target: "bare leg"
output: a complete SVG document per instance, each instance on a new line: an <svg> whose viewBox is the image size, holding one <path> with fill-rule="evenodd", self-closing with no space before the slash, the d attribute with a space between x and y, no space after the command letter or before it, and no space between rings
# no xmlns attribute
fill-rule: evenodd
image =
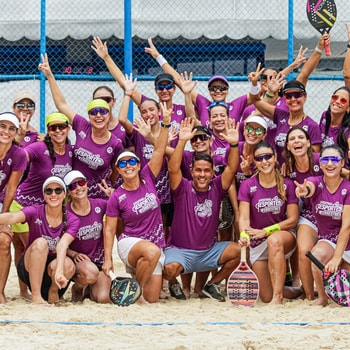
<svg viewBox="0 0 350 350"><path fill-rule="evenodd" d="M190 299L191 293L191 283L193 275L193 273L186 273L188 274L183 274L181 275L182 287L183 292L188 300L189 297Z"/></svg>
<svg viewBox="0 0 350 350"><path fill-rule="evenodd" d="M7 233L3 232L0 231L0 304L2 304L6 303L6 301L5 292L4 292L9 273L10 269L11 259L11 252L10 248L11 244L11 235Z"/></svg>
<svg viewBox="0 0 350 350"><path fill-rule="evenodd" d="M111 302L109 294L111 283L111 282L110 278L105 275L102 271L99 271L98 277L95 283L91 285L89 289L90 291L90 299L97 302L98 303L109 303Z"/></svg>
<svg viewBox="0 0 350 350"><path fill-rule="evenodd" d="M208 279L208 277L210 273L210 271L203 271L205 272L200 272L196 273L196 277L194 289L195 293L197 293L200 298L207 298L207 296L203 294L203 292L202 291Z"/></svg>

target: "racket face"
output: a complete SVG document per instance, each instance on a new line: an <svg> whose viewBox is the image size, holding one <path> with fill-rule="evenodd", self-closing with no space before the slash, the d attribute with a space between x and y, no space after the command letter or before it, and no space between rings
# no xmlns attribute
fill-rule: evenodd
<svg viewBox="0 0 350 350"><path fill-rule="evenodd" d="M228 196L224 197L224 198L221 203L219 219L219 224L218 229L221 230L227 229L232 226L232 225L234 218L234 213L232 205L230 200Z"/></svg>
<svg viewBox="0 0 350 350"><path fill-rule="evenodd" d="M137 281L131 278L117 278L112 280L110 292L110 297L113 303L119 306L128 306L136 302L140 298L141 294L141 288Z"/></svg>
<svg viewBox="0 0 350 350"><path fill-rule="evenodd" d="M333 301L339 305L343 306L350 307L350 273L344 269L340 269L335 273L328 276L323 276L325 277L324 282L324 287L327 294Z"/></svg>
<svg viewBox="0 0 350 350"><path fill-rule="evenodd" d="M306 7L308 20L312 26L322 34L330 31L334 24L336 20L337 15L337 11L335 3L333 0L308 0Z"/></svg>
<svg viewBox="0 0 350 350"><path fill-rule="evenodd" d="M249 267L245 262L241 262L237 268L231 275L228 280L227 287L227 295L232 304L236 306L254 306L259 296L259 285L258 280L255 274Z"/></svg>

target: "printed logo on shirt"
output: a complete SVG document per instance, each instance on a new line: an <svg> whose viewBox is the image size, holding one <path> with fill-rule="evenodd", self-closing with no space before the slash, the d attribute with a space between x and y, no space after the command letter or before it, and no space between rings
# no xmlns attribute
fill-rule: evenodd
<svg viewBox="0 0 350 350"><path fill-rule="evenodd" d="M282 119L278 122L283 125L284 124L287 122L287 119L285 118Z"/></svg>
<svg viewBox="0 0 350 350"><path fill-rule="evenodd" d="M213 155L223 155L223 157L226 153L227 149L224 147L220 147L216 149L213 153Z"/></svg>
<svg viewBox="0 0 350 350"><path fill-rule="evenodd" d="M27 143L31 141L29 140L31 140L29 136L25 136L24 139L24 141Z"/></svg>
<svg viewBox="0 0 350 350"><path fill-rule="evenodd" d="M257 186L252 186L250 189L250 193L253 193L257 191Z"/></svg>
<svg viewBox="0 0 350 350"><path fill-rule="evenodd" d="M106 151L108 154L112 154L113 152L113 148L112 147L108 147Z"/></svg>
<svg viewBox="0 0 350 350"><path fill-rule="evenodd" d="M11 166L11 165L13 161L10 157L7 161L7 165L10 166Z"/></svg>
<svg viewBox="0 0 350 350"><path fill-rule="evenodd" d="M258 211L258 212L265 213L279 214L280 212L281 207L283 203L282 199L277 196L276 196L272 198L264 198L259 200L255 207Z"/></svg>
<svg viewBox="0 0 350 350"><path fill-rule="evenodd" d="M144 158L149 160L150 159L151 159L153 153L154 147L153 145L147 144L143 147L142 151Z"/></svg>
<svg viewBox="0 0 350 350"><path fill-rule="evenodd" d="M341 218L343 210L343 205L338 202L333 203L326 201L322 201L315 206L316 212L320 215L330 217L334 220L341 220Z"/></svg>
<svg viewBox="0 0 350 350"><path fill-rule="evenodd" d="M74 153L77 159L78 159L83 163L87 164L90 168L96 170L96 169L104 164L103 160L99 154L94 154L89 151L85 149L80 147L80 148L74 150Z"/></svg>
<svg viewBox="0 0 350 350"><path fill-rule="evenodd" d="M6 179L6 175L7 174L3 173L2 169L0 172L0 185L1 185L3 180Z"/></svg>
<svg viewBox="0 0 350 350"><path fill-rule="evenodd" d="M321 134L322 140L322 147L324 147L329 146L334 144L334 141L332 137L327 136L323 133Z"/></svg>
<svg viewBox="0 0 350 350"><path fill-rule="evenodd" d="M285 145L286 138L287 134L285 133L281 133L275 137L275 143L277 146L284 147Z"/></svg>
<svg viewBox="0 0 350 350"><path fill-rule="evenodd" d="M60 237L53 238L49 236L45 235L41 236L44 238L45 238L48 244L49 251L55 253L56 251L56 247L59 241Z"/></svg>
<svg viewBox="0 0 350 350"><path fill-rule="evenodd" d="M157 202L156 195L152 193L146 193L145 197L142 198L133 203L133 206L132 211L136 213L137 214L141 214L149 210L153 210L159 207Z"/></svg>
<svg viewBox="0 0 350 350"><path fill-rule="evenodd" d="M99 214L100 212L101 214L101 208L99 207L95 207L95 213Z"/></svg>
<svg viewBox="0 0 350 350"><path fill-rule="evenodd" d="M64 165L55 165L55 167L51 169L51 173L53 176L57 176L61 178L63 178L66 174L72 170L72 168L71 164L67 163Z"/></svg>
<svg viewBox="0 0 350 350"><path fill-rule="evenodd" d="M178 111L177 109L177 113L176 111L177 115L181 116L179 115L183 115L183 112L180 108Z"/></svg>
<svg viewBox="0 0 350 350"><path fill-rule="evenodd" d="M319 172L320 168L319 165L316 164L316 166L315 164L313 168L314 172Z"/></svg>
<svg viewBox="0 0 350 350"><path fill-rule="evenodd" d="M126 199L126 194L122 194L122 195L118 197L119 202L121 202Z"/></svg>
<svg viewBox="0 0 350 350"><path fill-rule="evenodd" d="M342 189L341 193L343 196L346 195L347 191L347 189Z"/></svg>
<svg viewBox="0 0 350 350"><path fill-rule="evenodd" d="M91 225L84 226L80 228L77 234L77 239L85 241L88 240L98 240L101 236L102 229L103 225L102 224L98 222L95 222Z"/></svg>
<svg viewBox="0 0 350 350"><path fill-rule="evenodd" d="M81 131L77 134L83 139L87 138L86 137L86 133L83 131Z"/></svg>
<svg viewBox="0 0 350 350"><path fill-rule="evenodd" d="M198 203L194 208L194 210L197 216L202 218L207 217L211 217L212 215L212 206L213 204L211 200L207 199L202 203Z"/></svg>
<svg viewBox="0 0 350 350"><path fill-rule="evenodd" d="M303 125L302 127L303 131L304 129L307 133L309 129L308 125Z"/></svg>

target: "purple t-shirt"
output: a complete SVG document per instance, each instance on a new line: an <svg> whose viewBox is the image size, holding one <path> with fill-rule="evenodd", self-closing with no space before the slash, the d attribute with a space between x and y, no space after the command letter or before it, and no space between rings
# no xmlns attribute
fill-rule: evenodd
<svg viewBox="0 0 350 350"><path fill-rule="evenodd" d="M96 144L92 139L92 125L83 116L76 114L73 121L72 127L76 134L76 142L74 148L73 168L82 172L88 181L88 196L94 198L106 198L106 196L102 190L97 186L104 178L109 183L108 177L109 178L111 171L111 165L115 163L119 154L124 150L121 141L112 134L109 140L104 144Z"/></svg>
<svg viewBox="0 0 350 350"><path fill-rule="evenodd" d="M199 119L202 125L209 127L209 113L207 107L214 101L211 101L202 95L198 94L196 99L195 108ZM247 95L243 95L227 103L229 107L229 117L237 122L241 120L242 113L247 106Z"/></svg>
<svg viewBox="0 0 350 350"><path fill-rule="evenodd" d="M315 192L310 199L312 208L316 221L318 229L318 239L326 239L336 244L337 243L338 235L342 225L342 219L343 207L350 204L350 182L343 179L336 191L332 194L328 190L322 176L315 177L309 177L307 180L311 182L315 185ZM350 240L349 240L345 250L350 250Z"/></svg>
<svg viewBox="0 0 350 350"><path fill-rule="evenodd" d="M222 174L223 170L227 166L228 162L228 158L230 150L230 145L226 140L218 138L213 133L212 136L212 145L211 149L212 153L212 157L216 176L217 175Z"/></svg>
<svg viewBox="0 0 350 350"><path fill-rule="evenodd" d="M79 218L80 222L79 230L74 241L70 244L69 248L79 253L87 255L93 263L103 264L104 260L103 224L103 219L106 211L107 201L99 198L89 198L91 210L87 215L82 216L75 213L71 208L71 203L68 203L66 207L68 212L72 213Z"/></svg>
<svg viewBox="0 0 350 350"><path fill-rule="evenodd" d="M263 228L280 222L286 219L287 204L298 204L298 199L295 194L295 186L291 179L284 178L284 184L287 200L283 201L276 186L269 188L261 187L258 176L255 176L242 182L239 189L238 200L246 202L250 204L250 226L255 229L263 229ZM253 248L259 246L267 237L260 239L252 239L250 244Z"/></svg>
<svg viewBox="0 0 350 350"><path fill-rule="evenodd" d="M30 169L27 178L18 187L14 199L23 206L28 206L36 204L43 204L44 200L42 190L42 185L47 178L51 176L57 176L63 179L66 174L72 170L72 160L73 154L71 145L66 144L66 150L64 155L62 155L55 153L56 161L54 166L50 157L48 149L44 142L40 141L41 142L35 142L25 148L30 158Z"/></svg>
<svg viewBox="0 0 350 350"><path fill-rule="evenodd" d="M325 134L326 118L326 112L328 111L324 111L322 114L319 124L322 140L322 147L325 147L330 145L337 144L337 141L338 133L341 127L340 125L333 128L330 124L327 135Z"/></svg>
<svg viewBox="0 0 350 350"><path fill-rule="evenodd" d="M239 158L239 162L236 175L235 174L236 184L237 189L238 189L240 185L246 178L240 164L241 164L241 158ZM243 155L243 150L245 142L239 142L238 147L239 156ZM250 165L250 170L253 175L255 171L255 165L253 161L252 162Z"/></svg>
<svg viewBox="0 0 350 350"><path fill-rule="evenodd" d="M291 127L288 122L290 114L289 112L279 108L275 108L274 117L274 121L277 125L276 135L275 140L275 146L279 163L282 164L283 161L282 154L285 148L286 137L288 132ZM322 142L321 134L320 129L317 123L308 116L307 116L297 125L308 132L312 145L317 144L321 144Z"/></svg>
<svg viewBox="0 0 350 350"><path fill-rule="evenodd" d="M195 155L195 152L184 150L182 158L181 167L181 172L183 177L189 180L192 180L191 168L194 155Z"/></svg>
<svg viewBox="0 0 350 350"><path fill-rule="evenodd" d="M118 238L118 240L128 237L135 237L152 242L162 249L165 245L165 240L159 199L156 192L155 183L155 178L147 164L141 171L141 175L142 181L138 189L133 191L125 190L121 185L115 190L109 199L107 205L106 215L112 217L117 217L123 219L124 223L124 232Z"/></svg>
<svg viewBox="0 0 350 350"><path fill-rule="evenodd" d="M12 172L17 171L25 171L27 164L27 159L25 151L20 147L16 145L12 144L11 148L8 151L4 158L0 163L0 202L3 202L5 195L5 187L7 184Z"/></svg>
<svg viewBox="0 0 350 350"><path fill-rule="evenodd" d="M38 205L25 207L21 210L25 216L25 220L29 226L29 235L28 242L25 249L24 253L35 240L42 237L46 239L48 243L49 251L49 256L56 256L56 247L59 240L62 235L63 226L63 222L58 226L53 228L49 226L46 218L45 211L45 204L41 204L43 205ZM67 213L66 229L64 233L71 235L75 239L80 225L80 220L74 215L70 212Z"/></svg>
<svg viewBox="0 0 350 350"><path fill-rule="evenodd" d="M220 204L227 192L222 189L221 175L212 179L208 191L202 192L196 191L192 185L192 181L183 178L176 190L172 191L174 202L174 216L170 232L169 243L169 247L176 247L184 249L201 250L205 250L211 248L216 241L217 231L219 219Z"/></svg>
<svg viewBox="0 0 350 350"><path fill-rule="evenodd" d="M112 134L118 138L122 144L124 148L128 148L132 146L132 144L129 139L123 126L119 123L113 128L114 129L109 130Z"/></svg>
<svg viewBox="0 0 350 350"><path fill-rule="evenodd" d="M25 148L26 147L31 144L35 142L37 142L38 134L40 134L36 131L27 131L21 145L21 147Z"/></svg>

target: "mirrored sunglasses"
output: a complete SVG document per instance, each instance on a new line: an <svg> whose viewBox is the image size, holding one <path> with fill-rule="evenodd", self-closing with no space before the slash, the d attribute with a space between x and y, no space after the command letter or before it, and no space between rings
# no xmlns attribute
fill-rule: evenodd
<svg viewBox="0 0 350 350"><path fill-rule="evenodd" d="M19 109L21 110L25 108L25 107L29 110L34 110L35 108L35 104L33 103L15 103L15 106Z"/></svg>
<svg viewBox="0 0 350 350"><path fill-rule="evenodd" d="M81 187L85 186L87 182L85 181L87 180L81 179L79 180L78 180L74 182L73 182L68 186L69 190L73 191L74 190L76 189L78 185Z"/></svg>
<svg viewBox="0 0 350 350"><path fill-rule="evenodd" d="M334 102L335 102L339 100L339 101L342 105L346 105L348 102L349 101L345 98L343 98L337 95L332 95L331 99L333 103Z"/></svg>
<svg viewBox="0 0 350 350"><path fill-rule="evenodd" d="M254 128L254 127L250 125L246 125L245 130L246 128L247 133L250 133L255 132L256 135L259 136L263 134L264 133L264 129L259 127L258 128Z"/></svg>
<svg viewBox="0 0 350 350"><path fill-rule="evenodd" d="M123 168L125 168L127 165L128 164L131 166L135 166L137 163L138 162L136 158L134 157L132 158L131 158L127 160L120 160L118 163L118 167Z"/></svg>
<svg viewBox="0 0 350 350"><path fill-rule="evenodd" d="M67 127L68 129L68 125L66 124L53 124L55 125L50 125L47 127L49 132L55 132L57 129L61 131L66 129Z"/></svg>
<svg viewBox="0 0 350 350"><path fill-rule="evenodd" d="M285 98L288 100L292 98L293 96L296 99L302 97L304 94L302 92L296 91L298 92L288 92L284 94Z"/></svg>
<svg viewBox="0 0 350 350"><path fill-rule="evenodd" d="M168 90L172 89L174 86L174 84L170 83L166 84L160 84L155 86L156 90L160 91L165 89Z"/></svg>
<svg viewBox="0 0 350 350"><path fill-rule="evenodd" d="M211 92L216 92L221 91L219 92L227 91L228 89L228 87L226 86L211 86L207 89Z"/></svg>
<svg viewBox="0 0 350 350"><path fill-rule="evenodd" d="M226 108L228 111L228 105L223 101L215 101L213 102L206 108L210 111L213 107L218 106L222 106Z"/></svg>
<svg viewBox="0 0 350 350"><path fill-rule="evenodd" d="M259 156L254 156L254 160L257 162L262 162L263 160L267 160L266 161L271 159L274 155L273 153L266 153L268 154L257 155Z"/></svg>
<svg viewBox="0 0 350 350"><path fill-rule="evenodd" d="M52 195L53 193L54 191L55 193L55 194L59 195L60 194L63 192L63 189L60 187L56 188L46 188L44 191L45 194L48 195Z"/></svg>
<svg viewBox="0 0 350 350"><path fill-rule="evenodd" d="M203 142L208 140L209 138L209 136L204 134L198 134L200 135L196 135L192 138L191 139L191 143L194 143L199 140L199 141Z"/></svg>
<svg viewBox="0 0 350 350"><path fill-rule="evenodd" d="M92 109L88 112L90 115L97 116L99 112L100 114L101 115L105 115L109 112L107 108L101 107L97 107Z"/></svg>
<svg viewBox="0 0 350 350"><path fill-rule="evenodd" d="M330 161L334 164L340 163L339 162L343 159L339 156L322 156L322 158L321 156L319 160L320 162L320 163L324 164L328 164L329 160Z"/></svg>

